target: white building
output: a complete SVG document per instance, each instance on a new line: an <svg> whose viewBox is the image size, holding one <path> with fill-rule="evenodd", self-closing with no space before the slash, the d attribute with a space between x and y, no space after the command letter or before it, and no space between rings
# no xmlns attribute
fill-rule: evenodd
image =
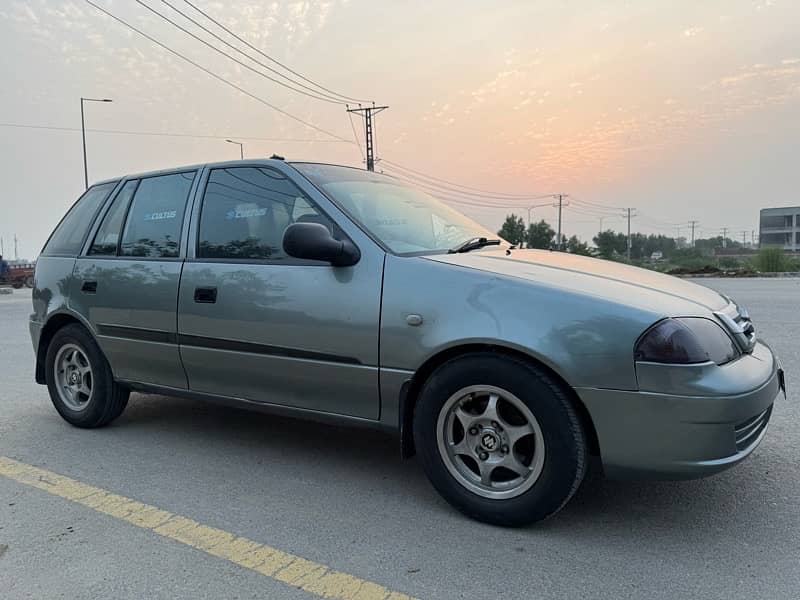
<svg viewBox="0 0 800 600"><path fill-rule="evenodd" d="M770 246L779 246L787 250L800 251L800 206L795 207L767 208L760 211L759 247Z"/></svg>

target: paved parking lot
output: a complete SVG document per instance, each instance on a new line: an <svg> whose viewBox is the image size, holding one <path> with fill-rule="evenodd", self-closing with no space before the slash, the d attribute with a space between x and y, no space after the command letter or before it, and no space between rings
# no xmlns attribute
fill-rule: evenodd
<svg viewBox="0 0 800 600"><path fill-rule="evenodd" d="M383 434L320 425L166 397L134 395L126 413L110 427L86 432L70 427L54 412L45 389L32 382L33 356L27 332L30 291L0 297L0 453L0 514L0 596L4 598L310 598L339 593L365 598L414 596L420 598L798 598L800 590L800 279L716 280L700 280L747 305L761 334L781 356L789 379L789 401L779 400L765 441L749 460L732 470L706 480L687 482L611 482L593 473L564 512L537 527L509 530L478 524L459 515L436 495L415 460L401 462L394 439ZM229 543L234 536L245 537L269 557L261 566L289 560L297 572L253 568ZM137 522L166 510L164 521Z"/></svg>

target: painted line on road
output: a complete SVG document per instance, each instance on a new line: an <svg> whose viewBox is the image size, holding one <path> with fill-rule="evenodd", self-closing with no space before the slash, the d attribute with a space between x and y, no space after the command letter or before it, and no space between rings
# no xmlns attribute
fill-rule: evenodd
<svg viewBox="0 0 800 600"><path fill-rule="evenodd" d="M63 498L126 522L266 576L272 579L321 597L348 600L415 600L410 596L389 590L381 585L341 572L335 571L326 566L225 531L101 489L53 472L0 456L0 475L18 482Z"/></svg>

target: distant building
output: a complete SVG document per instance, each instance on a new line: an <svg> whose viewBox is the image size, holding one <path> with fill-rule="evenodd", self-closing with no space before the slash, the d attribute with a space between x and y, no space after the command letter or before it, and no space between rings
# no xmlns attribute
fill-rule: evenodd
<svg viewBox="0 0 800 600"><path fill-rule="evenodd" d="M785 250L800 251L800 206L795 207L767 208L760 210L759 246L779 246Z"/></svg>

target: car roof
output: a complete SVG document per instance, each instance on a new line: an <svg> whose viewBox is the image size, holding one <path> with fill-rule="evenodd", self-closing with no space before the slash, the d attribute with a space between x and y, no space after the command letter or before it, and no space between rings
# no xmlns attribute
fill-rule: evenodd
<svg viewBox="0 0 800 600"><path fill-rule="evenodd" d="M220 168L238 166L250 166L255 165L274 166L280 164L308 164L325 165L362 170L364 170L358 167L317 161L304 160L286 161L282 159L262 158L255 158L251 159L222 161L176 166L162 169L133 173L97 181L92 183L92 185L98 185L118 182L122 179L132 179L156 176L202 169L203 167Z"/></svg>
<svg viewBox="0 0 800 600"><path fill-rule="evenodd" d="M131 179L142 178L168 174L199 170L205 167L227 167L241 165L273 165L287 162L282 160L263 158L256 158L252 159L213 162L182 165L155 170L140 172L136 172L94 182L92 185L97 185L119 181L124 178Z"/></svg>

